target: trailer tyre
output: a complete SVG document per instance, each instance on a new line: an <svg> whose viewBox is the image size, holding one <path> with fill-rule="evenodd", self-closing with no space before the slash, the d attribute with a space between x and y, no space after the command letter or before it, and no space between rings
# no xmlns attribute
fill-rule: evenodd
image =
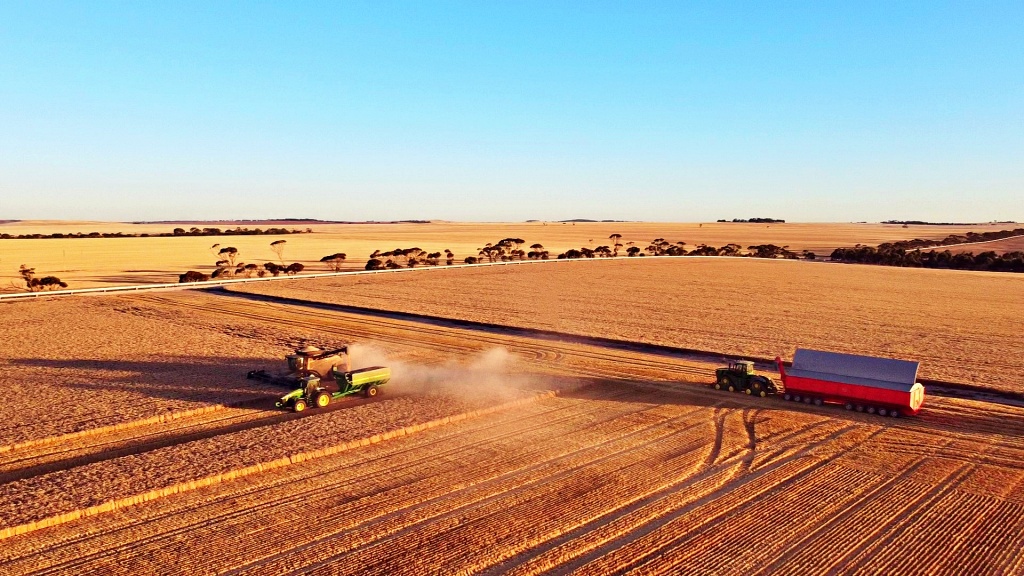
<svg viewBox="0 0 1024 576"><path fill-rule="evenodd" d="M868 414L874 414L876 413L876 409L874 406L870 406L866 408Z"/></svg>
<svg viewBox="0 0 1024 576"><path fill-rule="evenodd" d="M893 409L889 411L889 416L893 418L897 418L901 415L900 414L899 410Z"/></svg>
<svg viewBox="0 0 1024 576"><path fill-rule="evenodd" d="M856 404L855 409L858 412L862 412L864 411L864 407L861 405L857 405Z"/></svg>
<svg viewBox="0 0 1024 576"><path fill-rule="evenodd" d="M822 406L823 404L823 400L820 398L814 398L813 403L816 406Z"/></svg>
<svg viewBox="0 0 1024 576"><path fill-rule="evenodd" d="M794 395L792 398L794 402L801 402L802 398L800 395Z"/></svg>
<svg viewBox="0 0 1024 576"><path fill-rule="evenodd" d="M878 414L883 417L887 416L888 414L888 410L885 408L881 408L878 410Z"/></svg>
<svg viewBox="0 0 1024 576"><path fill-rule="evenodd" d="M378 390L376 385L370 385L365 391L365 396L368 397L374 397L378 394Z"/></svg>
<svg viewBox="0 0 1024 576"><path fill-rule="evenodd" d="M787 393L785 395L784 393L783 399L786 401L791 401L793 398L791 394Z"/></svg>
<svg viewBox="0 0 1024 576"><path fill-rule="evenodd" d="M331 394L327 392L321 392L317 394L315 399L316 405L321 408L325 408L330 404L331 398Z"/></svg>
<svg viewBox="0 0 1024 576"><path fill-rule="evenodd" d="M299 399L294 402L293 407L293 411L297 413L302 412L306 409L307 405L306 400Z"/></svg>
<svg viewBox="0 0 1024 576"><path fill-rule="evenodd" d="M852 411L854 408L853 404L848 402L844 405L844 408L848 411Z"/></svg>

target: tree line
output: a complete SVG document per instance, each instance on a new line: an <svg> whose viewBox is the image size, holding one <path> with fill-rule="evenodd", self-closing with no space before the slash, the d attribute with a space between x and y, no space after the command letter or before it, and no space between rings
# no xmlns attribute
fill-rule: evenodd
<svg viewBox="0 0 1024 576"><path fill-rule="evenodd" d="M227 236L250 235L280 235L312 233L312 229L308 228L304 230L280 228L255 229L243 228L227 229L223 230L219 228L200 228L194 227L187 230L180 228L175 228L171 233L130 233L118 232L62 233L42 234L38 233L13 235L5 233L0 235L0 239L65 239L158 237L199 236Z"/></svg>
<svg viewBox="0 0 1024 576"><path fill-rule="evenodd" d="M1007 272L1024 272L1024 252L1018 251L999 254L993 251L982 252L976 255L972 252L953 253L949 250L938 251L932 250L925 252L918 249L909 251L903 248L880 245L879 247L859 246L852 248L837 248L831 253L830 260L838 262L868 264L903 267L950 269Z"/></svg>

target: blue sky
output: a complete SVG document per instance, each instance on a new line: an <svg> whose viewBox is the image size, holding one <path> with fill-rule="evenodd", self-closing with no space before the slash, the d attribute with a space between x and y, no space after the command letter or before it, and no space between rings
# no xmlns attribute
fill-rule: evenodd
<svg viewBox="0 0 1024 576"><path fill-rule="evenodd" d="M0 217L126 220L305 217L346 220L431 219L494 221L577 218L676 221L762 216L798 221L877 221L887 219L978 221L1024 219L1024 2L870 2L616 3L488 2L444 3L12 2L0 0Z"/></svg>

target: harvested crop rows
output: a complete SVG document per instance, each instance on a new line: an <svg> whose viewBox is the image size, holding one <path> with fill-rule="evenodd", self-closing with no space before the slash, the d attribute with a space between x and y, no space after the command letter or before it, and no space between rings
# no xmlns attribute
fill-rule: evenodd
<svg viewBox="0 0 1024 576"><path fill-rule="evenodd" d="M1024 570L1024 470L1024 408L934 397L920 417L896 420L713 391L692 382L708 382L713 366L670 357L525 338L512 335L257 302L211 294L178 294L115 299L114 313L173 333L209 331L230 341L240 355L306 340L370 343L362 352L395 366L395 387L378 400L355 399L300 415L278 412L240 395L247 404L48 441L0 453L0 514L6 525L177 482L231 472L258 462L318 450L316 456L103 512L2 539L0 571L13 574L280 573L424 574L435 573L723 574L856 572L877 573L1012 573ZM495 348L510 351L497 368L476 366Z"/></svg>
<svg viewBox="0 0 1024 576"><path fill-rule="evenodd" d="M1024 357L1024 340L1020 336L1024 314L1024 278L1020 275L730 258L643 258L533 266L494 267L412 275L341 277L310 280L300 284L255 284L231 287L237 291L491 323L766 358L781 355L789 360L797 346L920 360L922 377L973 384L1005 391L1022 391L1018 381L1005 377L1016 369L1016 359Z"/></svg>

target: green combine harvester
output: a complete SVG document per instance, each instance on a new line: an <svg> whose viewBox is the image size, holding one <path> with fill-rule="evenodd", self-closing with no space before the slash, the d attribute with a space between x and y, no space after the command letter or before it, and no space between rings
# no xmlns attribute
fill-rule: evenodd
<svg viewBox="0 0 1024 576"><path fill-rule="evenodd" d="M348 371L344 371L332 368L327 379L321 379L317 374L307 374L299 379L300 387L281 397L276 404L277 407L287 407L296 412L303 412L308 406L327 407L332 400L361 393L368 397L375 397L379 392L379 388L390 380L391 372L389 368L377 366Z"/></svg>

